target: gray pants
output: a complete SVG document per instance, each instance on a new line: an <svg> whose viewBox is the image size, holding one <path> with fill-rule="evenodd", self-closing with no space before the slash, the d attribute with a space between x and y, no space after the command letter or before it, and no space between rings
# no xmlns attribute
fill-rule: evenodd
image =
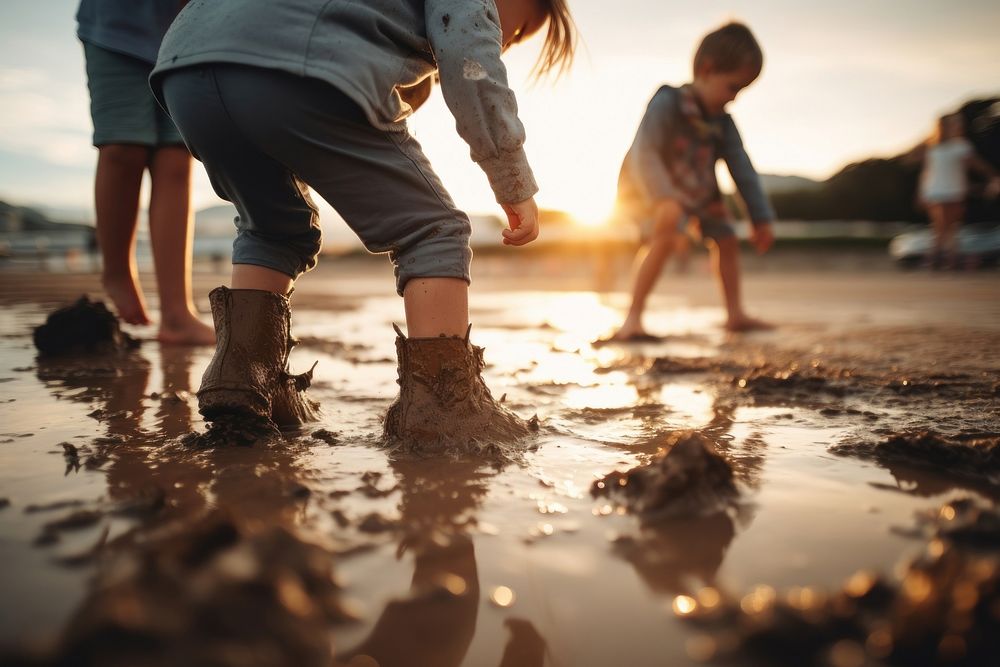
<svg viewBox="0 0 1000 667"><path fill-rule="evenodd" d="M167 74L162 84L166 105L191 152L204 163L216 193L236 206L238 234L233 247L233 263L264 266L295 278L314 266L322 244L317 208L308 195L308 184L334 207L372 253L388 252L395 268L397 291L401 294L408 280L415 277L452 277L470 281L470 219L454 205L417 143L407 132L385 132L372 127L359 107L329 83L262 68L220 64L179 70Z"/></svg>

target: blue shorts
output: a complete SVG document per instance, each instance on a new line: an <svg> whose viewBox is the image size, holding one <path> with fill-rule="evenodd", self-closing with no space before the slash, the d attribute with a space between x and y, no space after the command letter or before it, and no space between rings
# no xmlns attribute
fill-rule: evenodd
<svg viewBox="0 0 1000 667"><path fill-rule="evenodd" d="M153 65L137 58L115 52L83 42L91 104L91 114L94 128L93 145L128 144L153 147L169 145L183 145L183 139L171 120L155 101L148 83L148 78Z"/></svg>
<svg viewBox="0 0 1000 667"><path fill-rule="evenodd" d="M686 234L696 241L703 241L707 239L717 241L737 236L730 219L718 217L683 215L677 231ZM655 221L651 216L647 216L633 218L638 224L641 243L646 243L651 239L655 228Z"/></svg>

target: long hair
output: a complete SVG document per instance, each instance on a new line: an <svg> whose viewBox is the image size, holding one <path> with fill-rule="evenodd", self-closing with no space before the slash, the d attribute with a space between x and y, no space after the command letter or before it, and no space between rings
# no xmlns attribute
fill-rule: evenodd
<svg viewBox="0 0 1000 667"><path fill-rule="evenodd" d="M578 39L578 30L569 10L566 0L541 0L542 5L548 17L548 29L540 56L532 71L532 76L539 78L553 73L558 77L565 73L571 66L574 58Z"/></svg>

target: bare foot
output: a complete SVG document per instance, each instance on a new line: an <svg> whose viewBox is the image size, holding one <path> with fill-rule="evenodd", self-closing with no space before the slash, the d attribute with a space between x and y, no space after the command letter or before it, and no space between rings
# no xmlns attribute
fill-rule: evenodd
<svg viewBox="0 0 1000 667"><path fill-rule="evenodd" d="M137 277L133 274L126 274L121 276L102 276L102 283L105 292L113 303L120 319L129 324L143 325L151 323L147 313L145 301Z"/></svg>
<svg viewBox="0 0 1000 667"><path fill-rule="evenodd" d="M591 343L596 347L611 343L645 343L662 341L662 337L651 334L647 332L640 326L634 326L624 325L611 336L605 338L599 339Z"/></svg>
<svg viewBox="0 0 1000 667"><path fill-rule="evenodd" d="M744 332L773 330L776 326L768 322L748 316L744 315L736 318L730 318L725 325L726 330L732 332Z"/></svg>
<svg viewBox="0 0 1000 667"><path fill-rule="evenodd" d="M192 314L191 316L182 319L178 322L162 322L156 339L162 344L173 345L199 345L210 346L215 344L216 340L214 328L206 324Z"/></svg>

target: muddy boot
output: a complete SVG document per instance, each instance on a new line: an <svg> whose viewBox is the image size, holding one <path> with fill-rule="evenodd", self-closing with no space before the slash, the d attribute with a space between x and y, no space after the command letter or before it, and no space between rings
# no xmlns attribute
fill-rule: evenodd
<svg viewBox="0 0 1000 667"><path fill-rule="evenodd" d="M394 324L397 333L398 377L401 392L389 409L384 421L384 437L387 444L420 453L481 453L485 451L502 456L512 443L537 430L537 419L526 421L501 406L492 396L480 374L484 366L483 348L470 345L468 337L406 338Z"/></svg>
<svg viewBox="0 0 1000 667"><path fill-rule="evenodd" d="M280 427L294 427L307 422L316 421L320 415L319 404L308 397L305 390L311 385L315 364L306 372L296 375L289 374L286 354L286 366L279 376L272 395L272 406L271 417L274 423ZM288 354L297 342L290 334L289 336Z"/></svg>
<svg viewBox="0 0 1000 667"><path fill-rule="evenodd" d="M305 397L304 391L311 381L312 371L296 377L287 373L287 359L294 342L290 334L290 311L287 297L267 291L218 287L209 294L217 337L216 353L205 372L198 394L200 412L211 422L245 419L265 425L292 425L315 417L318 406Z"/></svg>

